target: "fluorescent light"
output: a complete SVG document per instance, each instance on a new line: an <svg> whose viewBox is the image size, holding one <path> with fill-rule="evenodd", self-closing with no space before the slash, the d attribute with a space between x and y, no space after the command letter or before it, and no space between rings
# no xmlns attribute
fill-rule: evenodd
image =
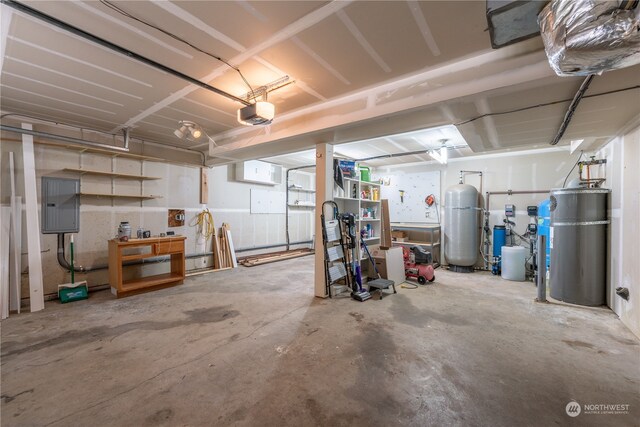
<svg viewBox="0 0 640 427"><path fill-rule="evenodd" d="M446 146L442 146L439 150L440 151L430 150L426 153L441 164L447 164L448 156L448 149Z"/></svg>
<svg viewBox="0 0 640 427"><path fill-rule="evenodd" d="M584 139L580 139L576 140L572 140L570 143L570 154L572 154L581 146L584 141Z"/></svg>

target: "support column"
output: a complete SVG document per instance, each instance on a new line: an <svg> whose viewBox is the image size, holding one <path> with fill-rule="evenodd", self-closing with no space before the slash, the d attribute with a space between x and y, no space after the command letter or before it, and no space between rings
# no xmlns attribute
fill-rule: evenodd
<svg viewBox="0 0 640 427"><path fill-rule="evenodd" d="M324 250L322 236L322 226L320 218L322 211L322 204L327 200L333 200L333 146L325 143L316 144L316 196L315 203L316 207L315 212L315 263L314 286L314 296L323 298L327 297L325 286L324 257Z"/></svg>

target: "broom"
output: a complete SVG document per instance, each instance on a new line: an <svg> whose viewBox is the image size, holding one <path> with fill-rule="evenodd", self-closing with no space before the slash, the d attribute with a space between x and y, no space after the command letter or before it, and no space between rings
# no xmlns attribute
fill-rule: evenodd
<svg viewBox="0 0 640 427"><path fill-rule="evenodd" d="M86 299L88 298L88 286L86 281L81 281L76 284L75 282L74 267L74 244L73 235L71 235L70 242L70 261L71 283L58 285L58 296L62 304L65 303Z"/></svg>

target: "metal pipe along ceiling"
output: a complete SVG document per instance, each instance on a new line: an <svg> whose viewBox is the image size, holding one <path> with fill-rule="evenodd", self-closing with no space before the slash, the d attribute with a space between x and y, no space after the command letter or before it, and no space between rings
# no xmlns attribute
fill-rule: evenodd
<svg viewBox="0 0 640 427"><path fill-rule="evenodd" d="M45 132L30 130L12 126L0 124L0 130L13 132L21 134L25 134L60 141L83 145L87 145L119 152L129 152L128 143L129 138L128 136L128 132L125 132L125 147L121 147L93 142L83 140L83 139L76 138L53 134Z"/></svg>

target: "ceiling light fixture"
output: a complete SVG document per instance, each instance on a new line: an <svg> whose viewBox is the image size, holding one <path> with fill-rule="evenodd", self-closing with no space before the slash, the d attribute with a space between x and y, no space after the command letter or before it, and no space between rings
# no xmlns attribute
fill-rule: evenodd
<svg viewBox="0 0 640 427"><path fill-rule="evenodd" d="M181 120L179 123L179 128L174 131L174 135L181 139L186 139L190 141L201 141L205 135L210 144L216 145L213 139L203 130L201 126L196 123L192 121L185 120Z"/></svg>
<svg viewBox="0 0 640 427"><path fill-rule="evenodd" d="M436 150L430 150L426 152L435 160L442 164L446 165L448 160L448 148L446 145L447 139L442 139L440 141L442 145L438 152L434 151Z"/></svg>

